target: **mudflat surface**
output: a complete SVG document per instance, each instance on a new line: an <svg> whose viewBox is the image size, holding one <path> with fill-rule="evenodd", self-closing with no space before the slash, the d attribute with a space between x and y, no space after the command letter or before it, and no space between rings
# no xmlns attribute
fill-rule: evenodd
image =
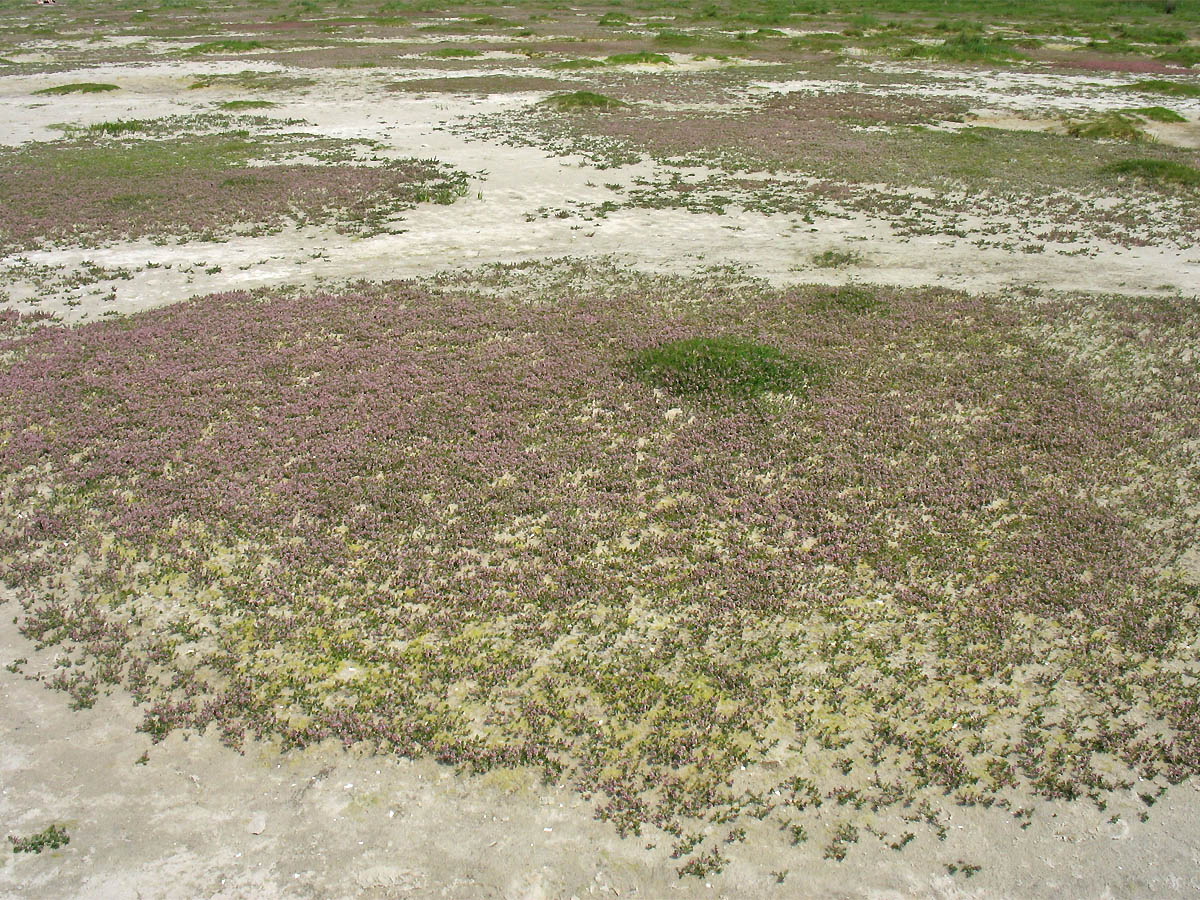
<svg viewBox="0 0 1200 900"><path fill-rule="evenodd" d="M0 816L14 832L47 819L67 823L73 840L66 847L38 855L5 853L0 896L83 898L422 898L696 897L919 898L1190 897L1200 890L1200 841L1192 827L1200 810L1200 790L1187 784L1175 787L1155 805L1151 821L1111 824L1107 813L1063 803L1041 812L1024 831L1003 813L964 809L951 811L948 837L834 868L813 852L807 860L789 853L785 882L777 883L778 857L766 851L703 881L680 879L635 840L619 840L577 794L543 785L532 773L511 772L466 779L435 763L356 754L336 742L282 755L269 745L253 744L240 756L210 737L174 735L153 748L145 735L132 736L140 717L128 702L113 696L79 712L38 684L0 670L4 698L0 750L4 764ZM983 868L966 883L945 873L945 865L965 857ZM22 650L22 640L6 622L1 634L6 655Z"/></svg>

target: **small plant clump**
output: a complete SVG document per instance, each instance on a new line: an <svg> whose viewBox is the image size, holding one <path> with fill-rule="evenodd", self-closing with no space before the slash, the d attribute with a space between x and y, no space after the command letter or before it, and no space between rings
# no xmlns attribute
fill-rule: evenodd
<svg viewBox="0 0 1200 900"><path fill-rule="evenodd" d="M965 30L935 45L915 45L906 49L902 55L909 58L920 58L954 62L1006 62L1026 59L1024 55L1014 49L1011 43L1001 38L990 38L976 31Z"/></svg>
<svg viewBox="0 0 1200 900"><path fill-rule="evenodd" d="M666 54L644 51L614 54L606 57L605 62L610 65L672 65L672 59Z"/></svg>
<svg viewBox="0 0 1200 900"><path fill-rule="evenodd" d="M1133 108L1120 111L1127 115L1139 117L1145 120L1166 123L1182 123L1187 121L1186 117L1171 109L1160 106L1151 106L1147 107Z"/></svg>
<svg viewBox="0 0 1200 900"><path fill-rule="evenodd" d="M812 261L815 266L822 268L838 268L860 264L863 260L862 254L856 251L844 251L829 249L813 256Z"/></svg>
<svg viewBox="0 0 1200 900"><path fill-rule="evenodd" d="M185 54L194 55L244 53L268 49L267 45L259 41L253 40L223 39L201 43L183 50Z"/></svg>
<svg viewBox="0 0 1200 900"><path fill-rule="evenodd" d="M43 89L34 92L35 95L62 95L76 93L98 93L119 90L119 86L107 83L100 83L82 82L60 85Z"/></svg>
<svg viewBox="0 0 1200 900"><path fill-rule="evenodd" d="M629 104L605 95L585 90L572 92L562 92L553 94L539 102L539 105L546 106L559 111L608 110L629 106Z"/></svg>
<svg viewBox="0 0 1200 900"><path fill-rule="evenodd" d="M482 55L481 51L469 48L451 47L447 47L429 51L424 55L435 58L445 58L449 59L478 57Z"/></svg>
<svg viewBox="0 0 1200 900"><path fill-rule="evenodd" d="M10 835L8 839L12 846L14 853L40 853L45 849L57 849L70 843L70 838L65 826L52 824L39 832L21 837Z"/></svg>
<svg viewBox="0 0 1200 900"><path fill-rule="evenodd" d="M232 111L238 111L252 109L264 109L276 107L278 104L272 101L258 100L234 100L224 102L218 105L222 109Z"/></svg>
<svg viewBox="0 0 1200 900"><path fill-rule="evenodd" d="M579 58L564 60L549 64L549 68L565 70L576 70L597 68L601 68L606 65L605 61L592 58L583 57Z"/></svg>
<svg viewBox="0 0 1200 900"><path fill-rule="evenodd" d="M1150 137L1136 118L1117 112L1106 112L1081 119L1068 121L1066 127L1067 134L1074 137L1102 140L1114 140L1135 142L1146 140Z"/></svg>
<svg viewBox="0 0 1200 900"><path fill-rule="evenodd" d="M676 395L702 395L741 398L752 397L765 392L783 393L803 391L813 380L817 369L811 364L791 359L775 348L735 337L723 336L714 338L698 337L675 341L641 351L633 358L632 371L642 381Z"/></svg>
<svg viewBox="0 0 1200 900"><path fill-rule="evenodd" d="M117 120L95 123L87 127L86 132L93 134L99 134L112 136L142 132L153 126L148 120L139 120L133 119L127 120L119 119Z"/></svg>

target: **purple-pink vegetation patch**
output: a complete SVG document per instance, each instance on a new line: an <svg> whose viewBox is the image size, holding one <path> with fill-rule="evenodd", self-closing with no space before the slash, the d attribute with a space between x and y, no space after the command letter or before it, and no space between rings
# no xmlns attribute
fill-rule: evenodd
<svg viewBox="0 0 1200 900"><path fill-rule="evenodd" d="M252 141L243 131L223 134L188 135L170 140L117 140L95 139L33 144L0 152L0 251L24 250L48 243L94 243L145 238L209 238L273 230L288 224L327 223L349 233L371 234L394 229L398 213L422 202L451 203L466 191L467 174L434 160L403 159L371 164L349 162L345 142L320 141L304 135L267 135ZM334 157L328 164L286 161L288 156L306 154Z"/></svg>
<svg viewBox="0 0 1200 900"><path fill-rule="evenodd" d="M236 746L249 734L299 745L331 737L466 767L533 766L580 789L621 832L669 831L689 873L711 871L739 841L820 838L836 860L861 833L904 847L919 820L939 833L941 799L1003 807L1024 818L1037 797L1103 799L1142 776L1162 786L1196 772L1200 757L1195 658L1196 591L1156 572L1156 551L1136 525L1152 500L1119 491L1156 430L1149 410L1104 399L1069 359L1029 337L1025 315L995 300L931 290L773 288L720 275L704 280L657 278L567 262L320 293L225 293L115 321L43 330L7 343L1 376L2 577L18 587L24 633L75 661L59 685L85 706L105 683L123 683L146 708L146 731L214 727ZM671 396L630 376L631 354L668 341L714 334L756 341L821 366L826 376L806 393L736 401Z"/></svg>

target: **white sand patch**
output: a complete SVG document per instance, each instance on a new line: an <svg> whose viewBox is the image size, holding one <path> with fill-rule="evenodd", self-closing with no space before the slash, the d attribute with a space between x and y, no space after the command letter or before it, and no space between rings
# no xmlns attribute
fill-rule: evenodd
<svg viewBox="0 0 1200 900"><path fill-rule="evenodd" d="M821 94L860 91L886 96L908 96L929 99L966 99L984 109L1001 109L1016 113L1042 114L1048 112L1079 114L1153 105L1166 105L1190 119L1200 118L1200 98L1162 97L1128 90L1139 78L1102 73L1086 76L1060 75L1021 71L995 71L943 73L892 64L877 64L869 66L874 70L901 76L920 75L920 81L907 81L881 85L849 80L805 79L754 82L749 87L754 91Z"/></svg>
<svg viewBox="0 0 1200 900"><path fill-rule="evenodd" d="M655 173L649 164L599 172L573 159L552 157L539 150L465 139L442 128L464 117L532 102L540 94L423 98L383 90L379 72L351 69L295 69L256 63L255 70L313 76L319 83L304 93L259 91L254 94L281 103L271 116L306 118L302 131L330 137L375 139L385 145L383 155L435 158L477 175L466 197L449 206L424 205L404 213L403 234L358 238L323 228L286 228L278 234L164 245L146 240L102 248L65 248L18 254L35 265L72 268L87 262L133 270L133 279L103 283L98 293L37 298L37 282L14 278L7 287L10 305L53 311L71 320L150 307L209 292L291 283L414 277L449 268L574 255L604 255L646 270L688 273L713 264L737 264L774 282L863 280L904 286L933 285L990 292L1017 285L1136 293L1194 289L1200 282L1200 251L1155 247L1123 248L1096 241L1083 246L1089 255L1067 256L1053 251L1080 251L1080 245L1048 245L1045 253L1032 255L976 246L971 239L944 235L902 237L883 219L860 214L805 224L792 214L763 215L731 209L726 215L698 215L675 209L621 209L593 222L536 216L536 211L620 200L605 184L630 185ZM218 90L186 90L197 76L245 71L241 62L180 62L135 66L107 66L56 76L56 83L85 80L121 82L125 90L95 95L63 95L50 104L31 104L29 92L50 83L50 76L11 77L0 84L0 119L15 124L6 134L9 143L58 136L51 125L193 113L210 109ZM846 244L863 254L863 264L835 270L811 267L812 255ZM9 256L0 266L11 268L18 260Z"/></svg>

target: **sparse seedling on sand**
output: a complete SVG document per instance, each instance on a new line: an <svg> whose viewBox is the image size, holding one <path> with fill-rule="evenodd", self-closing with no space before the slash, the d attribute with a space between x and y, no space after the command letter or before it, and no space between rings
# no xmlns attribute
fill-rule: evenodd
<svg viewBox="0 0 1200 900"><path fill-rule="evenodd" d="M53 824L41 831L33 834L21 837L10 835L8 839L12 846L14 853L28 853L39 854L45 849L57 849L70 843L70 838L65 826Z"/></svg>
<svg viewBox="0 0 1200 900"><path fill-rule="evenodd" d="M846 251L830 249L813 256L812 261L815 266L822 268L839 268L860 264L863 260L862 254L856 251Z"/></svg>

